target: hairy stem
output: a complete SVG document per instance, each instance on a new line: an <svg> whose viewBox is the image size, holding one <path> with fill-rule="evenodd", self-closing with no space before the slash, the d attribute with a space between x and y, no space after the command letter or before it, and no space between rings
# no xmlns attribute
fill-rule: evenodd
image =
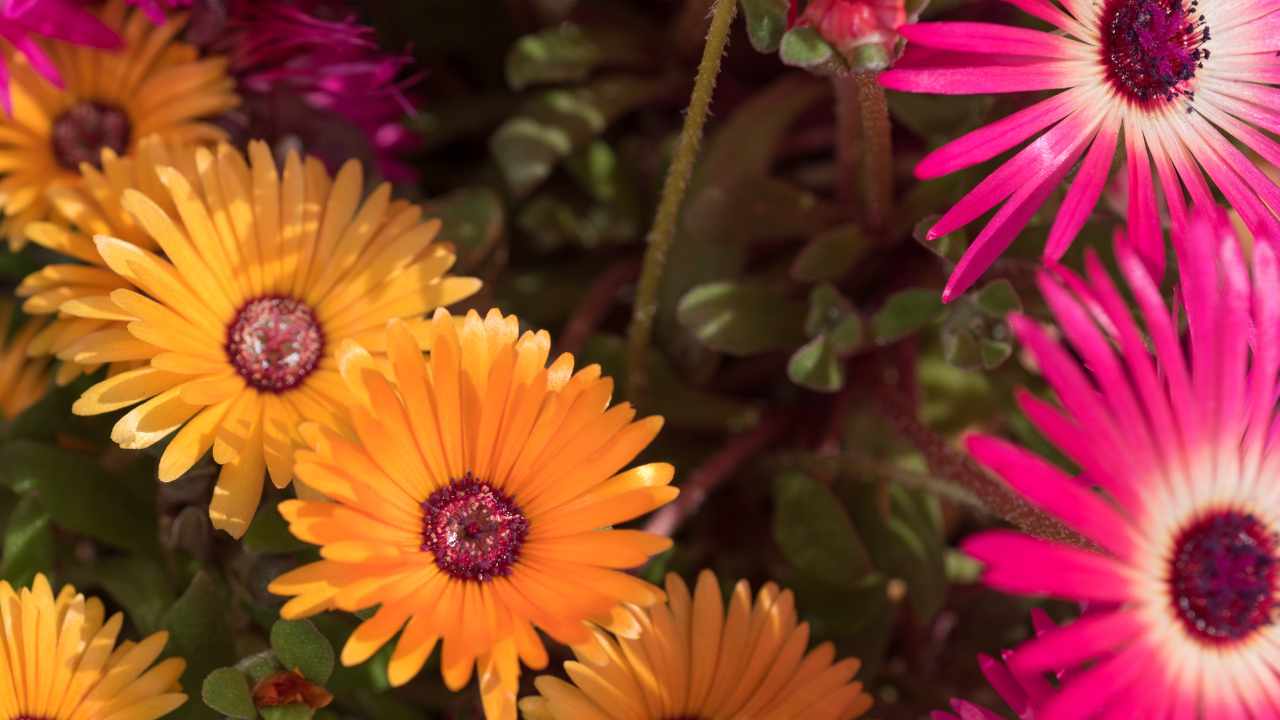
<svg viewBox="0 0 1280 720"><path fill-rule="evenodd" d="M835 141L837 176L837 198L842 205L851 208L858 201L857 190L862 183L860 179L861 167L859 163L863 129L861 94L856 75L834 75L831 79L835 97L836 135Z"/></svg>
<svg viewBox="0 0 1280 720"><path fill-rule="evenodd" d="M717 0L690 101L673 159L665 180L653 225L647 239L647 246L629 331L628 346L628 375L629 397L637 406L641 403L648 384L647 356L656 318L660 285L670 248L675 239L679 214L694 169L715 84L738 4L737 0Z"/></svg>
<svg viewBox="0 0 1280 720"><path fill-rule="evenodd" d="M867 223L873 229L883 228L886 218L891 214L893 198L893 165L891 127L886 96L874 73L864 72L853 76L852 80L855 85L864 140L864 200Z"/></svg>

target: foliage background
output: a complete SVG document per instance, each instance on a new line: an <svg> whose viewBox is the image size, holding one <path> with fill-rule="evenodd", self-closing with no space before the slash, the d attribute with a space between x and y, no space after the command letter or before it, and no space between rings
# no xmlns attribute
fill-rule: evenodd
<svg viewBox="0 0 1280 720"><path fill-rule="evenodd" d="M647 458L674 461L684 493L676 507L647 520L677 538L676 549L642 571L652 579L711 567L725 580L776 581L794 589L815 637L865 661L861 676L877 698L872 718L922 718L954 695L1002 708L978 670L976 653L994 654L1027 635L1029 605L975 585L976 567L954 545L973 529L998 523L968 488L987 482L964 460L957 439L974 428L1003 433L1051 454L1012 406L1014 387L1043 387L1009 342L1002 318L1014 308L1039 313L1032 261L1057 207L1049 201L1015 248L970 295L944 307L938 300L944 278L967 238L954 235L927 246L916 239L918 227L970 188L984 167L929 182L915 181L910 170L926 151L1029 100L892 96L895 202L882 227L870 228L865 205L838 199L838 130L832 84L753 49L739 19L714 99L712 120L663 281L649 392L636 402L669 421ZM423 111L407 120L423 141L420 185L399 188L445 218L445 236L459 247L459 270L484 277L485 289L468 306L496 306L554 334L558 348L602 365L626 387L625 335L647 232L705 36L710 0L431 0L419 4L384 0L360 7L387 47L412 46L421 66ZM207 674L268 649L279 602L265 591L269 579L315 555L288 535L269 495L242 545L212 531L205 516L215 468L207 461L178 482L159 486L153 478L161 446L140 454L118 450L107 440L114 417L75 418L68 409L84 383L54 393L4 429L0 452L0 515L4 520L0 577L24 583L40 568L127 611L134 633L171 630L171 649L191 662L183 685L196 697ZM360 667L338 669L326 683L337 699L320 718L480 718L476 694L446 692L433 661L410 686L392 693L385 682L386 652ZM922 17L1019 19L1003 3L939 0ZM9 287L45 259L32 247L21 255L0 255L0 278ZM356 621L334 613L315 620L316 627L338 648ZM1072 253L1106 238L1115 220L1106 202ZM194 698L176 717L219 717ZM308 636L300 647L320 654L318 674L326 677L323 644Z"/></svg>

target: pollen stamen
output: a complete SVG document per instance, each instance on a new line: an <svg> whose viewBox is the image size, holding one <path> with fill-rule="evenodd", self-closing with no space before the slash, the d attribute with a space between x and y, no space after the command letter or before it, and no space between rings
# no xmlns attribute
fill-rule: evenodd
<svg viewBox="0 0 1280 720"><path fill-rule="evenodd" d="M81 164L86 162L100 169L102 149L109 148L121 156L127 151L132 131L128 116L122 109L110 104L93 101L81 101L72 106L53 121L51 129L51 141L54 155L60 166L78 173Z"/></svg>
<svg viewBox="0 0 1280 720"><path fill-rule="evenodd" d="M1191 83L1197 71L1209 57L1209 50L1203 47L1211 38L1210 30L1203 14L1198 14L1198 0L1186 4L1181 0L1109 0L1102 15L1102 59L1108 79L1117 92L1139 105L1163 104L1181 97L1190 103L1194 99Z"/></svg>
<svg viewBox="0 0 1280 720"><path fill-rule="evenodd" d="M463 478L433 492L422 504L424 518L422 550L433 553L436 566L456 579L483 582L508 575L517 560L529 530L528 520L514 501L492 486L467 473Z"/></svg>
<svg viewBox="0 0 1280 720"><path fill-rule="evenodd" d="M1176 614L1190 633L1206 642L1219 643L1240 641L1271 622L1276 603L1277 559L1277 537L1253 515L1232 511L1212 513L1190 525L1178 537L1170 563L1168 581Z"/></svg>
<svg viewBox="0 0 1280 720"><path fill-rule="evenodd" d="M300 300L278 296L267 296L250 301L240 309L228 331L226 351L231 364L250 386L262 391L277 393L294 388L314 371L323 353L324 336L311 308Z"/></svg>

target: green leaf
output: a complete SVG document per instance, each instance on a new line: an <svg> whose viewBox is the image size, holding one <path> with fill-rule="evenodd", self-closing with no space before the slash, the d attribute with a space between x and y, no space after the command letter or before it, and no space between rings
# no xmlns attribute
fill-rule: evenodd
<svg viewBox="0 0 1280 720"><path fill-rule="evenodd" d="M1013 347L1008 341L985 339L980 342L980 355L982 366L988 370L992 370L1000 366L1012 355Z"/></svg>
<svg viewBox="0 0 1280 720"><path fill-rule="evenodd" d="M277 661L275 653L271 650L264 650L241 659L236 665L236 669L243 673L255 684L268 677L283 670L282 666Z"/></svg>
<svg viewBox="0 0 1280 720"><path fill-rule="evenodd" d="M756 51L766 53L772 53L777 51L786 28L789 0L740 0L740 6L743 12L750 42Z"/></svg>
<svg viewBox="0 0 1280 720"><path fill-rule="evenodd" d="M899 484L888 485L888 513L884 512L879 487L870 483L846 481L841 484L846 503L855 517L856 524L877 569L886 576L900 578L907 583L907 599L917 614L926 621L942 608L946 596L947 584L944 556L945 544L939 505L936 498L926 493L913 491Z"/></svg>
<svg viewBox="0 0 1280 720"><path fill-rule="evenodd" d="M279 515L277 503L264 502L260 506L242 541L246 549L258 554L280 554L294 552L311 547L295 537L290 532L286 521Z"/></svg>
<svg viewBox="0 0 1280 720"><path fill-rule="evenodd" d="M934 289L914 288L894 293L872 320L873 330L876 342L881 345L890 344L917 332L941 316L943 308L939 293Z"/></svg>
<svg viewBox="0 0 1280 720"><path fill-rule="evenodd" d="M575 82L585 79L604 55L604 50L579 26L566 23L535 34L523 36L511 49L506 58L506 72L508 84L512 89L520 90L536 84Z"/></svg>
<svg viewBox="0 0 1280 720"><path fill-rule="evenodd" d="M271 646L281 664L287 669L297 669L308 681L322 686L332 674L334 667L335 653L329 642L309 620L287 621L281 620L274 624L270 633Z"/></svg>
<svg viewBox="0 0 1280 720"><path fill-rule="evenodd" d="M175 595L165 570L158 559L136 554L98 559L90 571L92 580L102 587L111 597L127 611L131 620L144 634L153 632L158 629L166 612L174 603Z"/></svg>
<svg viewBox="0 0 1280 720"><path fill-rule="evenodd" d="M985 314L992 318L1001 319L1010 313L1022 310L1022 304L1016 290L1008 279L999 279L986 285L976 292L974 298L979 309Z"/></svg>
<svg viewBox="0 0 1280 720"><path fill-rule="evenodd" d="M187 668L181 680L184 687L193 688L202 686L203 679L216 668L233 664L235 660L231 631L227 621L228 595L223 585L206 572L202 570L164 616L161 626L171 634L165 653L187 659ZM183 708L182 717L208 719L214 717L198 704L189 703Z"/></svg>
<svg viewBox="0 0 1280 720"><path fill-rule="evenodd" d="M52 446L19 439L0 447L0 480L20 492L34 492L59 526L125 549L151 551L158 545L154 505L151 499L137 496L119 479L108 475L97 463Z"/></svg>
<svg viewBox="0 0 1280 720"><path fill-rule="evenodd" d="M503 233L505 224L504 207L501 199L495 191L487 187L476 186L460 188L425 203L423 207L425 215L438 217L443 222L438 240L453 244L458 254L458 267L462 269L475 267L495 248Z"/></svg>
<svg viewBox="0 0 1280 720"><path fill-rule="evenodd" d="M959 368L972 369L979 367L982 361L981 355L980 342L971 329L963 327L949 327L944 329L941 338L943 356L947 362Z"/></svg>
<svg viewBox="0 0 1280 720"><path fill-rule="evenodd" d="M796 350L789 359L787 367L788 378L798 385L818 392L835 393L843 387L844 381L843 367L832 348L830 343L825 335L818 335Z"/></svg>
<svg viewBox="0 0 1280 720"><path fill-rule="evenodd" d="M796 256L790 268L791 277L801 282L812 283L836 280L844 276L870 250L870 244L856 224L846 224L824 230L813 237Z"/></svg>
<svg viewBox="0 0 1280 720"><path fill-rule="evenodd" d="M244 674L232 667L220 667L211 672L203 681L201 695L205 705L223 715L240 720L251 720L257 717L257 712L248 682Z"/></svg>
<svg viewBox="0 0 1280 720"><path fill-rule="evenodd" d="M54 535L50 516L35 496L28 495L21 498L10 514L4 531L3 542L3 558L0 562L0 577L16 586L28 586L38 572L47 572L53 567L55 551Z"/></svg>
<svg viewBox="0 0 1280 720"><path fill-rule="evenodd" d="M835 49L812 27L797 27L786 32L781 39L779 53L781 59L786 65L812 70L827 66L836 61Z"/></svg>
<svg viewBox="0 0 1280 720"><path fill-rule="evenodd" d="M832 584L853 589L872 571L868 554L838 498L826 487L807 475L792 471L780 475L774 481L774 537L785 557L800 574Z"/></svg>
<svg viewBox="0 0 1280 720"><path fill-rule="evenodd" d="M803 306L787 298L775 287L759 281L715 282L694 287L682 298L677 309L678 321L709 348L735 356L747 356L787 348L803 340L802 329Z"/></svg>
<svg viewBox="0 0 1280 720"><path fill-rule="evenodd" d="M814 287L810 292L808 309L805 322L805 330L809 337L814 337L838 326L842 320L853 312L852 304L832 285L827 282Z"/></svg>
<svg viewBox="0 0 1280 720"><path fill-rule="evenodd" d="M288 705L264 708L261 711L264 720L308 720L313 717L315 710L304 704L298 703Z"/></svg>

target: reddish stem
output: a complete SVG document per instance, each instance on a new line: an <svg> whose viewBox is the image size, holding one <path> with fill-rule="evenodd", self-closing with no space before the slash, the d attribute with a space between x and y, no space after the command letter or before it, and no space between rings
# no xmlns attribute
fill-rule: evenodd
<svg viewBox="0 0 1280 720"><path fill-rule="evenodd" d="M637 279L641 266L639 258L628 258L616 262L595 279L568 320L559 336L559 344L562 351L576 354L580 352L590 337L604 320L623 287Z"/></svg>

